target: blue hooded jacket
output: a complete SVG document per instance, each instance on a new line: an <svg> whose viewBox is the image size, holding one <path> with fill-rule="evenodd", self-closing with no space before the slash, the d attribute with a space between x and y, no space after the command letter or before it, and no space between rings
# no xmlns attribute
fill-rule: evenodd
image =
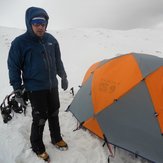
<svg viewBox="0 0 163 163"><path fill-rule="evenodd" d="M51 89L58 86L57 75L59 75L62 79L67 77L62 61L58 42L51 34L45 33L43 37L40 38L33 33L31 23L32 18L40 16L45 18L48 22L49 17L45 10L36 7L32 7L26 10L26 21L27 31L23 34L15 38L11 46L8 57L8 64L10 83L13 86L14 90L21 89L22 83L27 91L33 91Z"/></svg>

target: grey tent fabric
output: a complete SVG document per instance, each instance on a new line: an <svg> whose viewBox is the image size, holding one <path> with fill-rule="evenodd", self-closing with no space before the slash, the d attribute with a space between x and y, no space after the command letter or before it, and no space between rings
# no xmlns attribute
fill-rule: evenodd
<svg viewBox="0 0 163 163"><path fill-rule="evenodd" d="M84 122L86 120L92 116L93 116L93 108L91 92L92 76L91 74L91 77L87 80L89 81L86 81L85 85L80 88L78 92L74 98L74 99L68 109L70 111L73 113L80 123Z"/></svg>
<svg viewBox="0 0 163 163"><path fill-rule="evenodd" d="M154 71L158 68L163 65L163 58L158 58L160 57L145 54L133 53L133 54L137 61L141 70L143 77L145 77L150 74L150 73Z"/></svg>
<svg viewBox="0 0 163 163"><path fill-rule="evenodd" d="M146 85L144 81L140 82L136 87L113 104L107 108L106 108L96 116L101 128L105 134L105 135L110 143L117 144L121 147L146 158L149 158L150 160L154 160L158 163L162 163L163 159L163 137L160 132L160 130L157 119L155 115L154 109Z"/></svg>

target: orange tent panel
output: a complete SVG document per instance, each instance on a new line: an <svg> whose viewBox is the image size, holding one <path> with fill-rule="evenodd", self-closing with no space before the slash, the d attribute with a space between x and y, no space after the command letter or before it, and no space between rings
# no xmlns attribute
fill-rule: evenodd
<svg viewBox="0 0 163 163"><path fill-rule="evenodd" d="M157 116L160 126L162 134L163 132L163 67L160 68L147 77L145 81L146 81L147 86L152 99L152 101L154 105L155 111L158 116Z"/></svg>
<svg viewBox="0 0 163 163"><path fill-rule="evenodd" d="M92 87L92 96L94 108L95 113L97 113L114 102L114 100L118 99L119 98L125 93L142 80L142 75L137 63L135 59L132 55L124 55L124 56L111 60L107 63L101 67L97 69L94 73Z"/></svg>
<svg viewBox="0 0 163 163"><path fill-rule="evenodd" d="M99 137L103 139L105 139L103 137L103 133L96 119L94 118L90 118L90 119L85 122L84 122L83 126L85 127L94 133Z"/></svg>

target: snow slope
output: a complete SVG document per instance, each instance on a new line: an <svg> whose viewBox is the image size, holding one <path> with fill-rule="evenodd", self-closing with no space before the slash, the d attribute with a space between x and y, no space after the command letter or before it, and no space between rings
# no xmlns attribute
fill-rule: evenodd
<svg viewBox="0 0 163 163"><path fill-rule="evenodd" d="M60 114L60 119L61 129L64 139L69 143L69 150L64 152L59 151L52 146L49 135L48 126L45 127L44 138L45 145L51 158L51 163L106 163L109 153L105 145L103 148L103 141L98 139L98 138L87 131L80 129L82 130L73 131L77 126L77 121L70 112L64 112L74 97L70 93L70 88L74 87L76 93L87 69L95 62L104 59L113 57L117 55L124 54L131 52L137 52L146 53L163 57L163 48L162 44L163 40L162 29L137 29L126 31L118 31L103 29L71 29L55 31L50 31L59 41L62 54L62 58L68 75L69 83L69 90L65 91L65 92L60 89L60 99L61 103ZM23 114L15 114L12 120L8 124L4 124L0 115L0 163L29 163L33 162L42 163L45 161L40 160L32 151L30 147L29 136L30 138L31 112L30 103L27 109L27 115L23 117ZM1 76L0 89L1 90L0 97L0 103L4 98L4 97L12 91L12 89L9 85L8 76L7 64L6 64L9 47L12 40L18 35L25 31L12 28L0 27L0 72ZM121 149L117 149L116 152L115 158L111 158L111 163L137 163L148 162L139 158L135 158L134 155L127 152Z"/></svg>

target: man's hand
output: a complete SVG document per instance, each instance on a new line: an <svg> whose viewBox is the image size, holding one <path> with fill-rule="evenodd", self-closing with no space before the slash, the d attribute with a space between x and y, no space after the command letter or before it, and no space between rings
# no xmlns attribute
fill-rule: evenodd
<svg viewBox="0 0 163 163"><path fill-rule="evenodd" d="M61 81L61 86L64 91L68 88L68 82L67 78L62 78Z"/></svg>
<svg viewBox="0 0 163 163"><path fill-rule="evenodd" d="M23 98L23 94L21 89L17 89L19 90L14 91L15 94L15 98L16 102L20 103L21 105L25 107L26 105Z"/></svg>

